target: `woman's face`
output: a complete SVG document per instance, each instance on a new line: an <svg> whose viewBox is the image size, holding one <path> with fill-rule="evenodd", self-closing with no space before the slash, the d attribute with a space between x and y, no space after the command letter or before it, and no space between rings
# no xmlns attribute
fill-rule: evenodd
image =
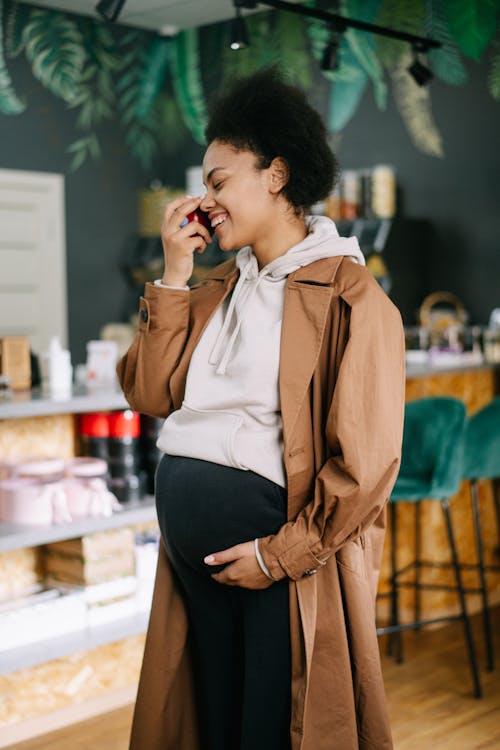
<svg viewBox="0 0 500 750"><path fill-rule="evenodd" d="M203 163L204 182L207 192L199 207L208 213L221 250L238 249L246 245L257 246L260 239L266 235L275 220L277 210L284 200L278 193L286 180L280 160L274 160L269 169L257 169L257 156L249 150L238 151L232 146L214 140L207 149Z"/></svg>

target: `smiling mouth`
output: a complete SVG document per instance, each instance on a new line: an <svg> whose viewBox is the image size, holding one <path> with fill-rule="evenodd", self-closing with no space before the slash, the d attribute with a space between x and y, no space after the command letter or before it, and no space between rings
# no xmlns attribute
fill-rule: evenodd
<svg viewBox="0 0 500 750"><path fill-rule="evenodd" d="M214 230L219 226L226 220L227 216L226 214L224 215L220 215L215 217L211 223L211 226Z"/></svg>

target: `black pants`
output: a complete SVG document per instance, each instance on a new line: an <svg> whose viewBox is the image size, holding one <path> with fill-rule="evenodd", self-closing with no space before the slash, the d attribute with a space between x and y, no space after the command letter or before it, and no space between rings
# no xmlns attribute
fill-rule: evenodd
<svg viewBox="0 0 500 750"><path fill-rule="evenodd" d="M286 490L254 472L241 470L197 459L163 455L156 476L156 502L160 529L169 559L182 587L188 611L193 648L202 744L203 750L290 750L290 652L288 586L287 579L275 583L265 590L253 590L216 583L209 575L225 566L207 566L202 559L208 554L276 532L286 520Z"/></svg>

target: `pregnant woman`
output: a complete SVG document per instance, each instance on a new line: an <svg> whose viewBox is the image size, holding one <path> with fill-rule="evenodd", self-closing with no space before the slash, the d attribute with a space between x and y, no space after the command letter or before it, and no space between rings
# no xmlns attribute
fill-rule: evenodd
<svg viewBox="0 0 500 750"><path fill-rule="evenodd" d="M321 119L302 93L272 68L233 82L214 103L206 132L207 148L202 162L206 195L176 199L166 207L162 229L165 266L163 278L148 284L140 305L138 334L118 366L119 379L132 409L166 419L157 442L163 454L156 476L156 502L161 538L154 594L132 730L130 750L388 750L392 747L375 628L375 599L385 526L385 506L399 469L404 409L404 339L400 314L369 273L356 239L339 237L335 224L327 217L310 215L309 208L330 194L338 172ZM238 253L209 272L204 282L188 287L195 252L203 253L212 234L200 221L185 221L194 210L206 212L221 249Z"/></svg>

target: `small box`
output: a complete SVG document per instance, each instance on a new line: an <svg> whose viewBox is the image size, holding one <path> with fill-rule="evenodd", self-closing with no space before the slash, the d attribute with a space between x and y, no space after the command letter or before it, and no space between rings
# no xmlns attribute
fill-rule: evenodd
<svg viewBox="0 0 500 750"><path fill-rule="evenodd" d="M128 528L100 532L82 537L49 544L44 547L44 563L47 576L58 581L82 585L95 584L135 574L135 561L134 538L132 530Z"/></svg>
<svg viewBox="0 0 500 750"><path fill-rule="evenodd" d="M29 390L31 387L31 364L29 338L21 336L17 337L3 337L0 341L0 373L11 381L10 386L12 390Z"/></svg>

